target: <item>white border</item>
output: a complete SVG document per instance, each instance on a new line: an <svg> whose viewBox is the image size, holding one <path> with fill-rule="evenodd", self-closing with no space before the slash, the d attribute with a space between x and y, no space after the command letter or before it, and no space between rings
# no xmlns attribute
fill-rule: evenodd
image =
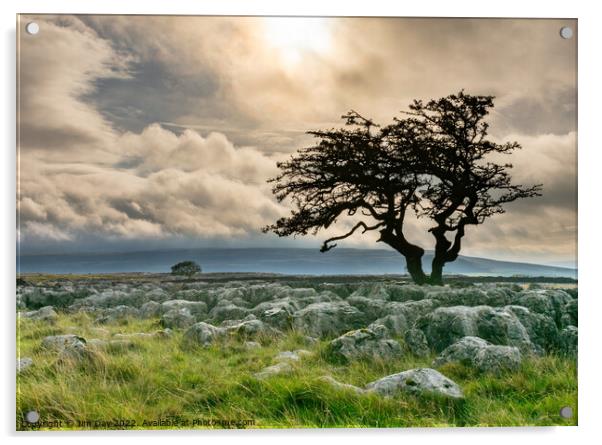
<svg viewBox="0 0 602 445"><path fill-rule="evenodd" d="M598 291L600 252L600 169L602 163L599 138L602 71L600 57L602 18L594 1L561 1L527 2L523 0L471 1L446 1L442 0L395 2L388 0L351 0L327 2L323 0L290 1L244 0L199 1L171 0L164 2L109 0L93 2L75 2L67 0L22 0L15 4L0 2L3 37L1 67L3 99L1 126L5 141L2 151L2 212L3 238L0 271L4 288L2 295L4 322L2 327L4 356L1 418L3 435L10 439L64 443L73 441L103 444L107 440L143 440L149 444L163 444L173 434L176 440L239 442L265 444L286 441L288 445L320 440L362 444L378 442L399 443L412 441L446 443L506 444L510 441L544 441L549 444L593 440L597 433L600 398L600 317L602 313L602 293ZM445 429L373 430L216 431L196 432L143 432L127 435L117 432L95 433L46 433L35 435L14 433L15 418L14 385L15 330L14 325L15 247L15 71L15 25L17 12L29 13L181 14L252 15L436 16L485 17L554 17L579 19L579 242L580 291L579 428Z"/></svg>

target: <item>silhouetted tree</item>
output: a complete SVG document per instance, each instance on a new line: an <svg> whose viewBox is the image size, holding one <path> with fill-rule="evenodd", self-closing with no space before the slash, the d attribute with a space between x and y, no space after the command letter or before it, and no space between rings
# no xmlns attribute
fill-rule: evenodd
<svg viewBox="0 0 602 445"><path fill-rule="evenodd" d="M175 275L184 275L189 277L198 273L202 271L201 267L196 262L192 261L183 261L176 264L171 267L171 273Z"/></svg>
<svg viewBox="0 0 602 445"><path fill-rule="evenodd" d="M497 144L487 139L488 124L484 120L493 106L493 96L473 96L462 92L425 103L416 99L402 116L384 128L354 111L343 116L346 124L344 128L309 132L320 140L318 144L301 150L287 161L279 162L280 175L270 180L274 185L273 192L279 201L290 200L294 208L290 216L281 218L274 224L263 228L264 232L271 231L281 236L314 234L331 226L340 216L361 217L347 233L325 240L321 248L323 253L337 246L334 241L345 239L361 229L362 233L378 230L380 235L378 241L386 243L405 257L408 272L417 284L441 284L444 265L458 257L467 226L481 224L490 216L504 212L503 204L522 198L540 196L541 185L525 186L512 184L508 172L512 164L499 164L486 157L491 154L509 154L521 146L515 142ZM422 266L423 248L409 241L403 232L406 216L412 213L418 218L427 217L434 223L428 231L435 237L435 249L430 277L425 274Z"/></svg>

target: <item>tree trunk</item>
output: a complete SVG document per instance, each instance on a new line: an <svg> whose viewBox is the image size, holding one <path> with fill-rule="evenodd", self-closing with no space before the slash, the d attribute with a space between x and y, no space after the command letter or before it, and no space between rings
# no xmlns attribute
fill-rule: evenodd
<svg viewBox="0 0 602 445"><path fill-rule="evenodd" d="M422 266L422 258L424 254L424 249L408 242L403 235L400 228L397 234L393 234L391 230L382 230L380 241L384 242L393 248L405 257L408 272L415 283L419 285L427 284L428 278L424 272Z"/></svg>
<svg viewBox="0 0 602 445"><path fill-rule="evenodd" d="M432 270L429 279L429 284L436 285L443 285L443 280L442 276L443 274L443 269L445 262L435 257L432 263Z"/></svg>
<svg viewBox="0 0 602 445"><path fill-rule="evenodd" d="M436 240L434 255L432 262L431 273L429 279L429 284L436 285L443 285L443 268L446 262L448 250L451 246L451 242L445 237L445 226L440 225L430 230Z"/></svg>
<svg viewBox="0 0 602 445"><path fill-rule="evenodd" d="M408 271L414 282L419 285L423 285L428 281L427 277L422 268L422 256L406 256L406 263Z"/></svg>

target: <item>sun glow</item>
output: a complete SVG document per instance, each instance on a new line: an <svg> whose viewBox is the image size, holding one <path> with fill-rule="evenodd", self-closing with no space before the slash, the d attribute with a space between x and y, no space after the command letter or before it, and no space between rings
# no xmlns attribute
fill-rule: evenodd
<svg viewBox="0 0 602 445"><path fill-rule="evenodd" d="M269 17L264 19L264 24L266 39L268 43L279 51L284 62L290 65L294 65L298 63L306 56L311 53L318 54L327 52L330 48L331 43L330 26L327 19L321 18L277 17Z"/></svg>

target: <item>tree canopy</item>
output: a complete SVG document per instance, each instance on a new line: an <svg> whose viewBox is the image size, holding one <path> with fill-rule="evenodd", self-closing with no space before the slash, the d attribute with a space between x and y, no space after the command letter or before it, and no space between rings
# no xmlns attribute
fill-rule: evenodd
<svg viewBox="0 0 602 445"><path fill-rule="evenodd" d="M186 260L188 261L183 261L176 264L171 267L171 273L175 275L180 275L191 276L201 272L202 270L199 264L190 260Z"/></svg>
<svg viewBox="0 0 602 445"><path fill-rule="evenodd" d="M343 215L354 219L355 225L346 233L326 239L320 250L326 252L335 247L337 242L358 232L379 231L378 241L389 245L405 257L408 271L416 283L441 284L443 266L458 257L467 226L482 224L488 217L505 212L504 204L523 198L540 196L542 184L526 186L512 183L509 163L496 163L491 154L508 155L522 147L516 142L496 143L488 139L488 124L485 119L494 105L494 96L474 96L461 92L426 102L416 100L390 124L382 127L352 110L343 116L345 124L342 128L308 132L318 139L318 143L300 150L288 160L277 163L281 173L271 181L276 199L292 203L291 214L262 229L281 236L316 234L322 229L327 229ZM419 218L428 218L432 225L429 230L436 242L430 277L425 274L422 267L423 248L407 240L403 226L409 213Z"/></svg>

